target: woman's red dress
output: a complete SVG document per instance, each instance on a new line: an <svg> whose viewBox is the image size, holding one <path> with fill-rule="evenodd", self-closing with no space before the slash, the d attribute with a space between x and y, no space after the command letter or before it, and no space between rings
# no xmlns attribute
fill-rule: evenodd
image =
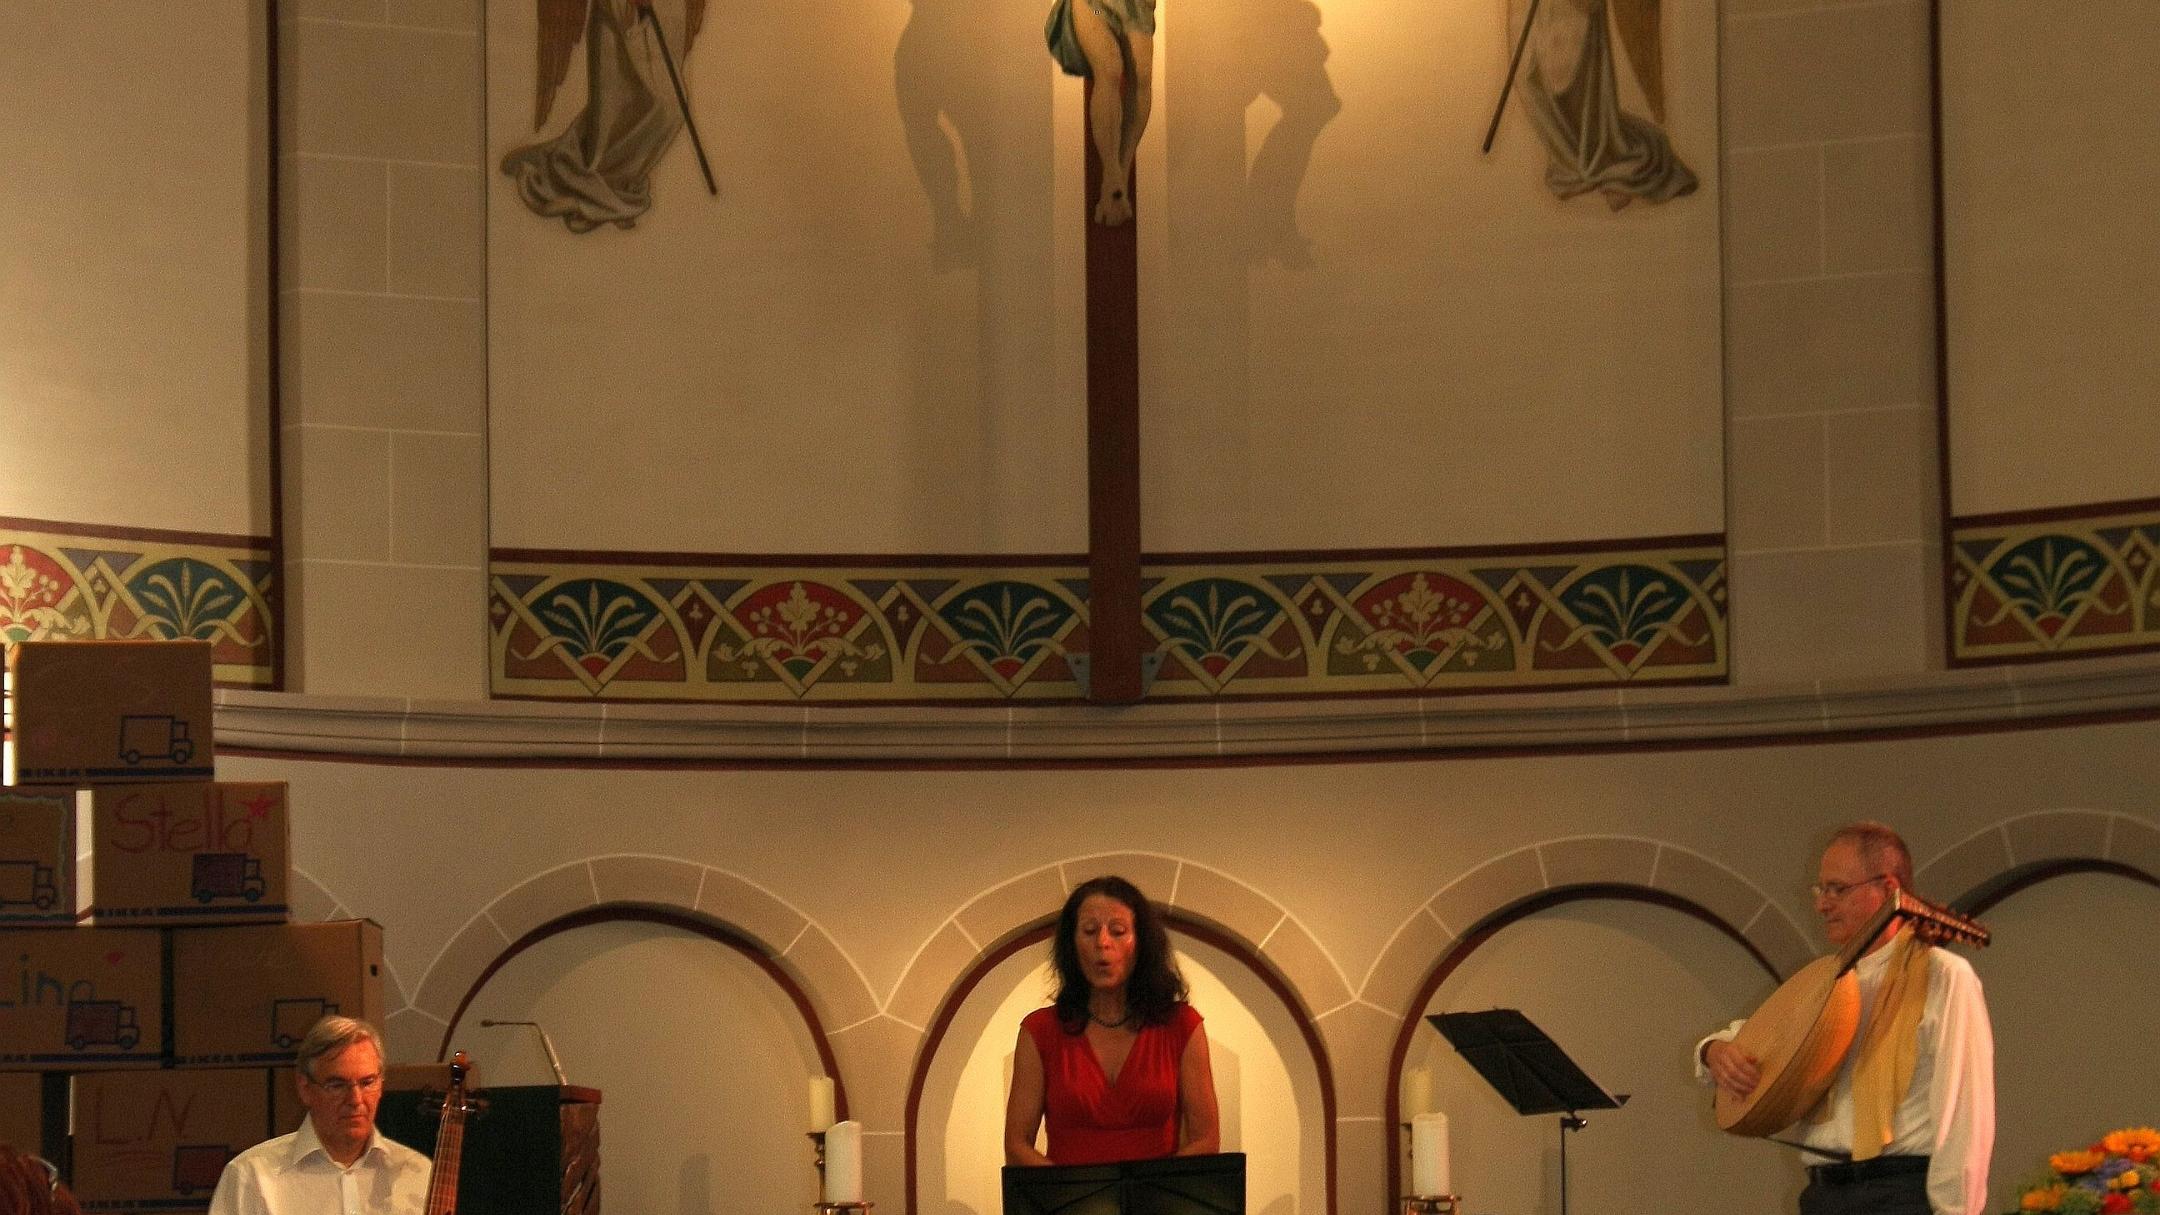
<svg viewBox="0 0 2160 1215"><path fill-rule="evenodd" d="M1048 1158L1060 1165L1108 1163L1171 1156L1178 1147L1178 1072L1187 1042L1203 1020L1189 1004L1179 1004L1166 1024L1142 1027L1113 1085L1084 1032L1070 1035L1061 1027L1055 1008L1042 1008L1024 1018L1023 1025L1034 1041L1044 1064Z"/></svg>

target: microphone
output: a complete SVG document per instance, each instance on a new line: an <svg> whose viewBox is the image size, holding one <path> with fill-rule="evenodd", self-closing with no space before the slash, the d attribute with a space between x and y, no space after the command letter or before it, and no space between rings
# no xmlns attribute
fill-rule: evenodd
<svg viewBox="0 0 2160 1215"><path fill-rule="evenodd" d="M517 1026L529 1026L538 1033L540 1040L559 1086L568 1086L568 1081L559 1057L546 1031L538 1022L530 1020L503 1020L483 1019L480 1023L482 1027Z"/></svg>

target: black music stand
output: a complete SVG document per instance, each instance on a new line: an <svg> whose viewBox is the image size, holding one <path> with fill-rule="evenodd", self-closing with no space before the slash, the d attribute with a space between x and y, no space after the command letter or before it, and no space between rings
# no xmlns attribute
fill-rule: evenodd
<svg viewBox="0 0 2160 1215"><path fill-rule="evenodd" d="M1495 1009L1483 1012L1434 1014L1426 1018L1467 1062L1522 1116L1560 1113L1561 1213L1568 1211L1567 1137L1588 1124L1578 1111L1619 1108L1629 1099L1627 1094L1610 1094L1586 1075L1568 1055L1518 1009Z"/></svg>

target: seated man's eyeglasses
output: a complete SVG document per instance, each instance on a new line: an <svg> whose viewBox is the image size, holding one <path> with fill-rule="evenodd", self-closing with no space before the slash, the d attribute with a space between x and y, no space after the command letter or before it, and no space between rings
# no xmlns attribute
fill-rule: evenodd
<svg viewBox="0 0 2160 1215"><path fill-rule="evenodd" d="M1834 901L1839 900L1852 891L1884 879L1887 875L1876 875L1853 883L1823 882L1813 884L1809 887L1815 897Z"/></svg>
<svg viewBox="0 0 2160 1215"><path fill-rule="evenodd" d="M353 1092L369 1093L381 1088L382 1076L378 1074L350 1080L342 1078L323 1080L309 1079L309 1083L341 1099Z"/></svg>
<svg viewBox="0 0 2160 1215"><path fill-rule="evenodd" d="M56 1194L60 1181L60 1173L58 1167L51 1162L41 1157L33 1156L28 1158L42 1168L48 1177L48 1192Z"/></svg>

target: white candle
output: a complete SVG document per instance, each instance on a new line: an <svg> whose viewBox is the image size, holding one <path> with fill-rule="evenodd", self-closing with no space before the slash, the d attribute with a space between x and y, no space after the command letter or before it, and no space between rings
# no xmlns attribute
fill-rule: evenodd
<svg viewBox="0 0 2160 1215"><path fill-rule="evenodd" d="M1416 1196L1436 1196L1449 1194L1448 1137L1446 1115L1436 1112L1425 1112L1412 1118L1412 1190Z"/></svg>
<svg viewBox="0 0 2160 1215"><path fill-rule="evenodd" d="M809 1079L809 1131L813 1133L824 1132L835 1122L835 1083L831 1077L821 1075Z"/></svg>
<svg viewBox="0 0 2160 1215"><path fill-rule="evenodd" d="M1404 1071L1401 1092L1401 1120L1408 1121L1432 1110L1432 1075L1428 1069L1420 1067Z"/></svg>
<svg viewBox="0 0 2160 1215"><path fill-rule="evenodd" d="M833 1124L826 1132L825 1147L824 1202L831 1204L862 1202L862 1124L852 1120Z"/></svg>

